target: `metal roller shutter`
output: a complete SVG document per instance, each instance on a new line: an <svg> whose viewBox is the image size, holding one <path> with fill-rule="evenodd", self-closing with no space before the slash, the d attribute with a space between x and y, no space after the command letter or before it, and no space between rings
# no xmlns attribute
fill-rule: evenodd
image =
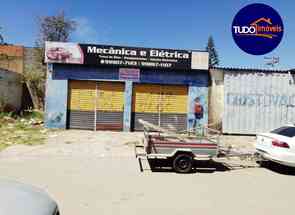
<svg viewBox="0 0 295 215"><path fill-rule="evenodd" d="M168 128L176 130L185 130L187 125L187 103L188 95L187 97L188 90L186 86L176 85L167 85L145 84L138 84L134 86L133 99L133 104L132 111L133 109L134 130L143 130L142 126L138 123L138 119L142 119L165 128Z"/></svg>
<svg viewBox="0 0 295 215"><path fill-rule="evenodd" d="M85 129L89 129L94 130L95 124L95 106L96 86L96 82L88 81L73 81L73 80L69 82L69 92L68 115L68 127L70 128Z"/></svg>
<svg viewBox="0 0 295 215"><path fill-rule="evenodd" d="M163 85L165 86L161 86L161 103L160 108L161 106L160 113L160 126L168 128L174 128L177 130L185 130L187 125L187 110L188 90L186 86L176 85L171 86L167 85Z"/></svg>
<svg viewBox="0 0 295 215"><path fill-rule="evenodd" d="M97 88L96 111L96 130L123 130L123 120L124 98L124 87L125 89L124 83L116 82L97 82Z"/></svg>

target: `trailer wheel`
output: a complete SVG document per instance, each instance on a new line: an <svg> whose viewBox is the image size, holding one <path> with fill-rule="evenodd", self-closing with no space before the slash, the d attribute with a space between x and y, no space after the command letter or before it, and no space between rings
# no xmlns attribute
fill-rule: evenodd
<svg viewBox="0 0 295 215"><path fill-rule="evenodd" d="M155 170L157 166L157 160L153 159L148 159L148 162L151 170Z"/></svg>
<svg viewBox="0 0 295 215"><path fill-rule="evenodd" d="M174 158L173 162L173 166L174 170L178 173L188 173L192 170L193 160L193 159L192 155L187 154L183 153L184 154L179 154Z"/></svg>

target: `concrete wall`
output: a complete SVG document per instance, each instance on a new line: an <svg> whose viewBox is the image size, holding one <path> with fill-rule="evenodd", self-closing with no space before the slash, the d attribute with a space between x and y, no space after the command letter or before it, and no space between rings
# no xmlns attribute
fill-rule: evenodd
<svg viewBox="0 0 295 215"><path fill-rule="evenodd" d="M21 83L22 78L20 73L13 72L6 70L0 69L0 106L4 105L5 109L8 111L18 110L21 106L22 86L22 81Z"/></svg>
<svg viewBox="0 0 295 215"><path fill-rule="evenodd" d="M66 122L67 84L69 79L74 80L117 81L119 80L119 68L108 68L86 67L75 65L76 66L66 65L61 65L53 64L53 72L48 72L46 88L46 105L45 109L46 113L46 121L45 123L46 127L59 127L66 128ZM208 71L204 70L178 71L169 71L153 70L140 70L140 83L171 84L180 84L189 86L188 113L188 128L192 127L192 121L194 117L193 110L193 102L196 97L200 97L204 110L204 116L200 123L204 124L208 124L208 84L209 78ZM124 131L130 130L131 124L132 88L133 82L129 81L125 81L125 94L124 117ZM58 118L60 122L56 122L55 117L63 115Z"/></svg>
<svg viewBox="0 0 295 215"><path fill-rule="evenodd" d="M209 126L217 129L221 129L222 120L224 108L224 71L220 69L210 69L211 84L209 88Z"/></svg>
<svg viewBox="0 0 295 215"><path fill-rule="evenodd" d="M53 73L51 66L49 65L48 67L46 84L45 103L45 127L50 128L66 128L67 112L67 108L68 88L68 80L54 80L53 77L52 73Z"/></svg>
<svg viewBox="0 0 295 215"><path fill-rule="evenodd" d="M125 84L125 88L124 105L124 110L123 123L123 127L124 131L130 131L131 127L131 122L132 104L132 93L133 85L132 81L126 81Z"/></svg>
<svg viewBox="0 0 295 215"><path fill-rule="evenodd" d="M0 45L0 103L7 107L7 111L19 110L21 108L22 94L22 85L23 63L23 47L19 46L5 45Z"/></svg>
<svg viewBox="0 0 295 215"><path fill-rule="evenodd" d="M19 110L20 108L32 106L30 97L29 97L28 93L22 93L25 86L22 81L22 77L25 72L30 72L34 68L46 68L46 66L42 64L42 60L38 56L38 49L34 48L25 48L21 46L5 45L0 45L0 96L0 100L3 100L8 106L12 106L14 109Z"/></svg>
<svg viewBox="0 0 295 215"><path fill-rule="evenodd" d="M36 48L26 47L24 49L24 72L29 72L33 69L37 69L35 68L42 70L40 69L41 67L43 71L46 71L46 66L47 65L43 64L42 59L40 59L40 49Z"/></svg>

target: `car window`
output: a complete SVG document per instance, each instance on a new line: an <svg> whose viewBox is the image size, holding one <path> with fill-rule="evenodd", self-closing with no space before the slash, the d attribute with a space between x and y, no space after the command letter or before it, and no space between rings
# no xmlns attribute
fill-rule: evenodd
<svg viewBox="0 0 295 215"><path fill-rule="evenodd" d="M283 136L290 137L294 137L295 135L295 127L291 127L285 126L286 127L281 127L270 132L273 133L278 134Z"/></svg>

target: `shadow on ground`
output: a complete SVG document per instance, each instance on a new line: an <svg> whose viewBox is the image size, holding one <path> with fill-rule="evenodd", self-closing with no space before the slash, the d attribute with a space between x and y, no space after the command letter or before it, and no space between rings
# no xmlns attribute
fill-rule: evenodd
<svg viewBox="0 0 295 215"><path fill-rule="evenodd" d="M211 160L209 161L195 161L191 173L208 173L221 172L237 170L244 169L252 168L256 168L259 166L255 165L245 165L233 164L229 164L225 162L218 162ZM282 165L269 161L263 161L260 165L260 167L278 174L286 175L295 176L295 168L290 167ZM171 167L171 163L168 161L164 160L160 160L155 163L154 161L149 161L149 164L151 169L147 169L145 170L150 170L153 172L161 172L174 173L173 167L172 169Z"/></svg>
<svg viewBox="0 0 295 215"><path fill-rule="evenodd" d="M284 175L288 175L295 176L295 168L286 166L276 163L269 161L264 161L260 164L261 166L261 167L273 172Z"/></svg>
<svg viewBox="0 0 295 215"><path fill-rule="evenodd" d="M214 160L209 160L211 161L195 161L193 165L193 171L192 169L191 173L213 173L217 171L220 172L228 171L233 170L233 168L223 163L212 161ZM168 172L174 173L173 167L172 169L171 167L171 162L164 160L159 160L155 162L150 160L149 159L149 164L152 172Z"/></svg>

